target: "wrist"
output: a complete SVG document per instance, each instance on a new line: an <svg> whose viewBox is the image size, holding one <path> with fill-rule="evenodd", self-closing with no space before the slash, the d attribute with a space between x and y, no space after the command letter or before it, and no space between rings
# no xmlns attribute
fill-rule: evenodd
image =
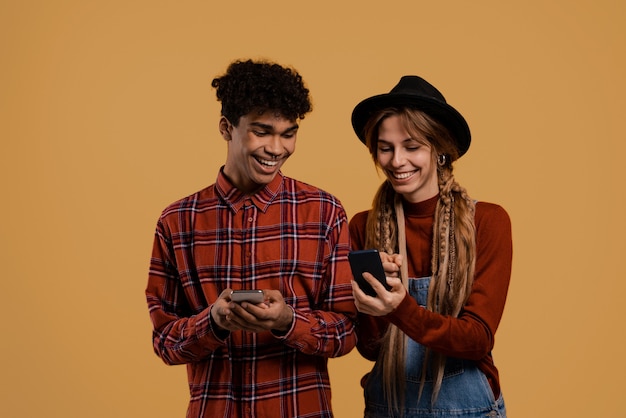
<svg viewBox="0 0 626 418"><path fill-rule="evenodd" d="M281 316L280 325L276 328L271 330L275 335L282 336L286 335L291 329L293 324L295 313L292 307L288 305L285 305L285 309L282 312Z"/></svg>
<svg viewBox="0 0 626 418"><path fill-rule="evenodd" d="M213 308L212 306L209 312L209 316L211 327L215 336L220 339L224 340L230 335L230 331L226 329L221 327L214 318L212 312Z"/></svg>

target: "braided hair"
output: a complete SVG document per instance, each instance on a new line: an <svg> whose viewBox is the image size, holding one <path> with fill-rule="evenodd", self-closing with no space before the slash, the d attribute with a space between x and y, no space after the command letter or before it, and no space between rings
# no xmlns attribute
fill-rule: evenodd
<svg viewBox="0 0 626 418"><path fill-rule="evenodd" d="M381 111L371 117L365 127L366 144L377 167L377 152L378 130L382 122L390 116L398 116L411 138L431 147L433 163L437 165L439 196L434 217L431 268L431 278L426 309L446 316L457 317L470 294L474 276L476 253L474 216L475 204L464 188L457 183L453 175L452 163L458 159L458 151L450 134L446 128L423 112L415 109L405 108L398 109L390 108ZM389 181L385 181L379 188L374 198L372 208L368 216L366 227L366 248L375 248L388 253L402 253L406 251L406 243L399 228L404 228L404 216L400 197L394 190ZM391 323L384 338L379 360L383 366L383 388L391 410L397 411L404 400L406 335ZM443 354L427 349L421 373L420 398L422 393L429 368L435 380L431 402L435 403L441 387L446 359ZM408 286L407 268L405 255L401 277L403 284Z"/></svg>

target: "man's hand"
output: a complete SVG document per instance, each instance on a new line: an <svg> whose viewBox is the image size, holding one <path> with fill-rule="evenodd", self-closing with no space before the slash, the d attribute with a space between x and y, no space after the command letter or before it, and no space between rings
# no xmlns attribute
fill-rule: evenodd
<svg viewBox="0 0 626 418"><path fill-rule="evenodd" d="M241 328L231 321L229 320L229 316L233 314L229 306L234 302L231 302L230 295L232 291L229 287L228 289L223 290L211 308L210 314L215 324L223 330L234 331L241 329Z"/></svg>
<svg viewBox="0 0 626 418"><path fill-rule="evenodd" d="M233 330L239 329L251 332L260 332L270 330L274 330L280 332L286 332L290 329L293 319L294 312L285 302L280 292L276 290L264 290L265 298L264 302L256 305L248 302L237 303L230 301L222 311L225 313L224 318L227 325L226 329ZM221 326L220 324L216 319L216 323Z"/></svg>

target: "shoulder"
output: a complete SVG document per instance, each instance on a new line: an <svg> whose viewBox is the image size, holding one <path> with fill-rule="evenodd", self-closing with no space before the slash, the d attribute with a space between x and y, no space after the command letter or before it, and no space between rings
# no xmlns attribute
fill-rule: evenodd
<svg viewBox="0 0 626 418"><path fill-rule="evenodd" d="M171 203L164 208L161 214L161 220L173 216L177 216L182 212L189 211L202 210L203 207L214 205L217 198L215 191L215 184L214 184L177 200Z"/></svg>
<svg viewBox="0 0 626 418"><path fill-rule="evenodd" d="M505 209L501 206L497 204L488 202L477 201L476 206L476 220L491 219L510 220L509 216Z"/></svg>
<svg viewBox="0 0 626 418"><path fill-rule="evenodd" d="M331 205L343 208L341 201L336 196L325 190L305 182L286 176L284 176L284 184L285 186L284 191L289 194L297 195L299 202L303 203L307 201L313 202L317 201L326 202Z"/></svg>
<svg viewBox="0 0 626 418"><path fill-rule="evenodd" d="M505 234L510 235L511 227L511 220L506 210L498 204L478 201L476 205L475 221L477 233L480 235L495 233L496 234Z"/></svg>
<svg viewBox="0 0 626 418"><path fill-rule="evenodd" d="M362 211L355 214L350 220L350 228L361 229L366 224L369 212L369 210L365 210L367 211Z"/></svg>
<svg viewBox="0 0 626 418"><path fill-rule="evenodd" d="M363 249L365 245L366 237L366 227L369 211L363 211L359 212L352 217L349 222L349 230L351 239L351 243L354 249Z"/></svg>

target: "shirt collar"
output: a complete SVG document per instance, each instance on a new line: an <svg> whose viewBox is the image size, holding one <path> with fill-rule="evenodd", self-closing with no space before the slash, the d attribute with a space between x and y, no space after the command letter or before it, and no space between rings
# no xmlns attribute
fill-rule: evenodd
<svg viewBox="0 0 626 418"><path fill-rule="evenodd" d="M272 181L256 193L252 195L248 195L242 192L233 185L223 172L223 165L218 174L216 181L216 192L230 208L235 214L248 200L264 213L283 187L284 175L279 171Z"/></svg>

